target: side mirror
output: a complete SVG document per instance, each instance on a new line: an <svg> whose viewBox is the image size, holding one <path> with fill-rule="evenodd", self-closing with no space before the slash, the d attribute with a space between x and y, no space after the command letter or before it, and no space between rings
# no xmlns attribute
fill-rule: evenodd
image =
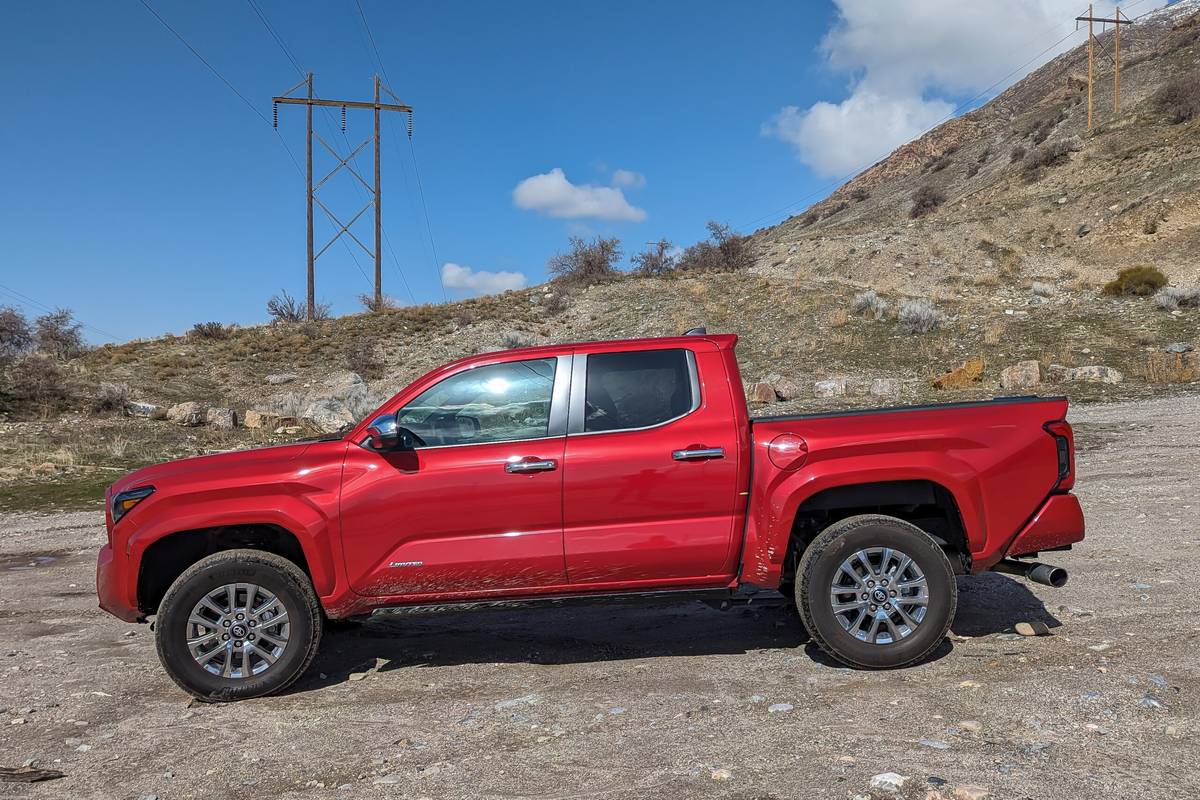
<svg viewBox="0 0 1200 800"><path fill-rule="evenodd" d="M388 414L375 418L367 428L368 445L371 449L379 452L396 451L410 451L425 443L416 434L406 428L398 426L395 415Z"/></svg>

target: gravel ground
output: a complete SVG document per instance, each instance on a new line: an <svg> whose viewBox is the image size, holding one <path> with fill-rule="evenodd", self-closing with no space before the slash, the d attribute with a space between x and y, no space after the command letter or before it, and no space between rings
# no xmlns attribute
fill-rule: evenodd
<svg viewBox="0 0 1200 800"><path fill-rule="evenodd" d="M922 799L931 788L950 798L965 785L985 787L993 798L1193 797L1200 792L1200 625L1194 569L1200 561L1200 396L1079 408L1072 416L1080 443L1078 489L1090 522L1087 542L1052 559L1072 571L1070 584L1060 591L993 574L960 580L960 609L953 636L929 662L903 671L873 673L842 670L805 643L797 617L781 607L718 611L702 605L563 607L378 618L355 630L330 633L312 670L287 695L217 707L190 702L159 669L149 628L124 624L96 610L92 559L104 533L96 512L10 517L0 527L0 766L19 766L29 759L66 777L32 785L0 783L0 797L371 797L847 798L869 794L872 776L890 771L909 777L902 794ZM1052 635L1024 639L1010 632L1017 621L1045 622Z"/></svg>

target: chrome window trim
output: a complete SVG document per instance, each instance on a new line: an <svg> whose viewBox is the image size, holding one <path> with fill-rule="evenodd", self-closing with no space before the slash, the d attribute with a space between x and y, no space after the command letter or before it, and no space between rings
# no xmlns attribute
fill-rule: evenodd
<svg viewBox="0 0 1200 800"><path fill-rule="evenodd" d="M573 355L560 355L554 357L556 362L549 417L546 435L532 438L497 440L451 444L418 446L412 452L451 448L546 441L564 437L566 431L572 372ZM525 361L535 361L544 359L514 359L510 361L494 362L498 364L513 364ZM478 367L472 366L464 370L445 377L444 381ZM358 442L360 446L368 449L369 436ZM392 413L393 419L403 407ZM428 388L432 388L443 382L439 381Z"/></svg>
<svg viewBox="0 0 1200 800"><path fill-rule="evenodd" d="M683 350L687 363L692 400L691 407L684 413L652 425L601 431L584 431L583 426L585 421L587 361L589 355L606 355L611 353L576 354L573 365L571 387L570 415L568 420L567 433L568 437L597 435L650 430L662 427L689 416L699 410L702 404L697 364L694 350L687 348L648 348L644 350L613 351L613 353L637 353L664 350Z"/></svg>

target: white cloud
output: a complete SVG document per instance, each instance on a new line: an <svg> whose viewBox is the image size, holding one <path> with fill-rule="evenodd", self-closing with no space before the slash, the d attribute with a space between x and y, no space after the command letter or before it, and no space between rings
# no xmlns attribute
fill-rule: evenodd
<svg viewBox="0 0 1200 800"><path fill-rule="evenodd" d="M954 107L948 102L934 100L926 101L919 97L887 97L863 90L857 90L841 103L818 102L805 111L793 106L785 107L763 126L763 133L790 143L799 159L823 177L841 176L860 169L884 157L898 145L914 138L947 116Z"/></svg>
<svg viewBox="0 0 1200 800"><path fill-rule="evenodd" d="M513 190L513 201L517 207L553 217L570 219L587 218L641 222L647 217L645 211L630 204L625 197L621 188L598 186L590 184L575 185L568 180L561 168L554 168L550 172L529 177L519 183Z"/></svg>
<svg viewBox="0 0 1200 800"><path fill-rule="evenodd" d="M644 175L638 172L622 169L618 169L613 172L611 182L613 186L635 189L643 188L646 184L646 179Z"/></svg>
<svg viewBox="0 0 1200 800"><path fill-rule="evenodd" d="M878 0L835 0L839 17L820 45L831 69L851 76L850 95L838 103L819 102L807 109L786 106L762 128L764 134L792 143L799 159L820 174L830 176L861 169L941 120L955 109L955 102L982 92L999 92L1044 62L1087 40L1082 31L1046 48L1074 31L1078 0L1012 0L1005 4L958 0L917 0L894 7L902 16L900 29L894 15L881 14ZM1096 4L1096 14L1111 14L1112 2Z"/></svg>
<svg viewBox="0 0 1200 800"><path fill-rule="evenodd" d="M494 294L508 290L524 288L527 284L527 277L522 273L511 271L492 271L475 270L468 266L447 262L442 269L442 282L447 289L463 290L472 295Z"/></svg>

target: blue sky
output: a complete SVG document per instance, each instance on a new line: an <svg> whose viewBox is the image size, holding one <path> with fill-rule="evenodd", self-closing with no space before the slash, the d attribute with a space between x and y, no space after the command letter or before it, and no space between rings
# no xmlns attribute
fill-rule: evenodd
<svg viewBox="0 0 1200 800"><path fill-rule="evenodd" d="M545 260L573 234L619 236L628 254L663 236L683 246L703 236L706 219L723 220L746 232L799 210L833 185L836 176L871 163L1073 29L1067 0L961 4L954 0L919 0L909 9L910 37L877 25L875 0L824 2L403 3L362 0L391 89L417 110L411 151L401 117L384 118L384 290L403 302L441 301L443 271L451 297L545 279ZM96 342L184 331L195 321L260 322L267 297L282 288L303 296L305 251L303 181L282 144L303 160L303 108L281 106L279 134L215 76L137 0L102 3L42 2L7 6L0 50L8 122L0 131L8 190L0 196L4 248L0 263L0 300L39 313L39 304L73 308ZM272 97L300 79L294 67L246 0L148 0L268 121ZM354 0L254 0L300 66L314 71L318 96L368 100L377 63ZM317 295L341 314L355 311L372 268L369 258L345 238L317 262ZM370 135L371 113L350 111L345 139L337 112L317 116L317 132L342 149ZM350 217L367 198L343 173L321 195L336 214ZM986 14L953 10L961 5L1028 17L1017 33L987 31ZM318 177L334 164L318 143L314 169ZM318 209L317 247L334 231ZM434 248L413 171L415 151ZM370 211L354 229L371 245ZM1060 41L1035 62L1081 40ZM357 162L370 179L370 148Z"/></svg>

